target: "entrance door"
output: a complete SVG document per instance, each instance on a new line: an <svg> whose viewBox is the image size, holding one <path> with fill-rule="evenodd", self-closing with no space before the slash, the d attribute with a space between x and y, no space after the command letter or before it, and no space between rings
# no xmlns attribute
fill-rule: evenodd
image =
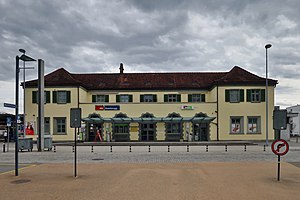
<svg viewBox="0 0 300 200"><path fill-rule="evenodd" d="M197 124L193 124L193 137L194 141L208 141L208 124L206 123L195 123Z"/></svg>
<svg viewBox="0 0 300 200"><path fill-rule="evenodd" d="M88 136L87 140L90 142L94 141L95 139L96 134L98 129L102 130L100 132L102 136L103 139L102 126L102 124L89 124L88 127Z"/></svg>
<svg viewBox="0 0 300 200"><path fill-rule="evenodd" d="M140 137L140 141L155 141L156 137L155 124L153 123L144 123L139 126L141 126Z"/></svg>

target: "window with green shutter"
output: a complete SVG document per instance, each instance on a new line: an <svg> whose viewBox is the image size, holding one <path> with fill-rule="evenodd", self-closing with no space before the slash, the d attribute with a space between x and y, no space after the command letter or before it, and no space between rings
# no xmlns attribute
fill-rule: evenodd
<svg viewBox="0 0 300 200"><path fill-rule="evenodd" d="M228 89L226 90L225 91L225 102L235 103L244 102L244 90L242 89Z"/></svg>
<svg viewBox="0 0 300 200"><path fill-rule="evenodd" d="M181 102L181 95L179 94L168 94L164 95L164 102Z"/></svg>
<svg viewBox="0 0 300 200"><path fill-rule="evenodd" d="M145 95L140 95L140 102L157 102L157 95L151 94L143 94Z"/></svg>
<svg viewBox="0 0 300 200"><path fill-rule="evenodd" d="M32 91L32 103L38 103L38 91ZM44 91L44 103L50 103L50 91Z"/></svg>
<svg viewBox="0 0 300 200"><path fill-rule="evenodd" d="M123 102L124 103L133 102L133 95L123 94L119 95L117 95L116 98L116 102Z"/></svg>
<svg viewBox="0 0 300 200"><path fill-rule="evenodd" d="M265 102L265 89L248 89L247 92L247 102L257 103L261 102Z"/></svg>
<svg viewBox="0 0 300 200"><path fill-rule="evenodd" d="M205 94L189 94L188 97L188 102L205 102Z"/></svg>
<svg viewBox="0 0 300 200"><path fill-rule="evenodd" d="M92 95L92 102L95 103L102 103L109 102L109 95Z"/></svg>
<svg viewBox="0 0 300 200"><path fill-rule="evenodd" d="M53 103L63 104L70 103L71 103L71 91L53 91L52 93L53 99L52 97Z"/></svg>

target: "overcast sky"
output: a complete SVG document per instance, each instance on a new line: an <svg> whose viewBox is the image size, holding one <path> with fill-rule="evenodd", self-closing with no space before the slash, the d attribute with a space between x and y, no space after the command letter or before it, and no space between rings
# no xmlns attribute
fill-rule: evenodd
<svg viewBox="0 0 300 200"><path fill-rule="evenodd" d="M13 111L3 108L3 102L14 103L15 56L21 54L18 49L23 48L30 57L45 60L45 72L48 73L62 67L71 72L118 72L120 62L124 62L125 72L192 71L228 71L234 66L238 66L265 78L265 45L269 43L273 46L268 50L269 56L269 77L278 80L275 99L277 105L284 107L298 104L300 96L299 82L300 72L300 23L300 0L208 0L124 0L63 0L0 0L0 93L0 111ZM26 81L37 77L36 64L27 63L26 67L34 66L35 70L26 70ZM23 81L22 71L20 77Z"/></svg>

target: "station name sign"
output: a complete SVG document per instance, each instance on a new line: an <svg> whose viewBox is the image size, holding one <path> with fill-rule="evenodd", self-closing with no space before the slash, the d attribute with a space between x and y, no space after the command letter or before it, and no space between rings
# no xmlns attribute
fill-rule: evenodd
<svg viewBox="0 0 300 200"><path fill-rule="evenodd" d="M106 110L120 110L120 105L95 105L95 110L101 111Z"/></svg>

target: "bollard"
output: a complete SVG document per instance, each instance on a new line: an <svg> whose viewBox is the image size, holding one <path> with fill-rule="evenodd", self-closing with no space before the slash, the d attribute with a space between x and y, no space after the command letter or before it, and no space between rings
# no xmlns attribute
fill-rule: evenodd
<svg viewBox="0 0 300 200"><path fill-rule="evenodd" d="M110 152L112 152L112 146L110 146Z"/></svg>
<svg viewBox="0 0 300 200"><path fill-rule="evenodd" d="M3 151L5 154L5 143L3 143Z"/></svg>
<svg viewBox="0 0 300 200"><path fill-rule="evenodd" d="M266 151L266 145L264 145L263 151Z"/></svg>
<svg viewBox="0 0 300 200"><path fill-rule="evenodd" d="M129 152L133 152L131 150L131 146L129 146Z"/></svg>
<svg viewBox="0 0 300 200"><path fill-rule="evenodd" d="M227 152L227 145L225 145L225 152Z"/></svg>
<svg viewBox="0 0 300 200"><path fill-rule="evenodd" d="M73 145L72 147L72 151L74 154L75 150L75 147Z"/></svg>
<svg viewBox="0 0 300 200"><path fill-rule="evenodd" d="M151 148L150 150L151 147L149 146L148 152L151 152Z"/></svg>
<svg viewBox="0 0 300 200"><path fill-rule="evenodd" d="M244 147L244 151L246 151L246 147L247 148L245 143Z"/></svg>
<svg viewBox="0 0 300 200"><path fill-rule="evenodd" d="M206 152L208 152L208 145L206 145Z"/></svg>
<svg viewBox="0 0 300 200"><path fill-rule="evenodd" d="M170 146L168 144L168 152L170 152Z"/></svg>
<svg viewBox="0 0 300 200"><path fill-rule="evenodd" d="M56 146L54 144L54 152L56 152Z"/></svg>
<svg viewBox="0 0 300 200"><path fill-rule="evenodd" d="M187 145L187 152L189 152L189 145Z"/></svg>
<svg viewBox="0 0 300 200"><path fill-rule="evenodd" d="M91 146L91 153L95 152L94 151L93 146Z"/></svg>

